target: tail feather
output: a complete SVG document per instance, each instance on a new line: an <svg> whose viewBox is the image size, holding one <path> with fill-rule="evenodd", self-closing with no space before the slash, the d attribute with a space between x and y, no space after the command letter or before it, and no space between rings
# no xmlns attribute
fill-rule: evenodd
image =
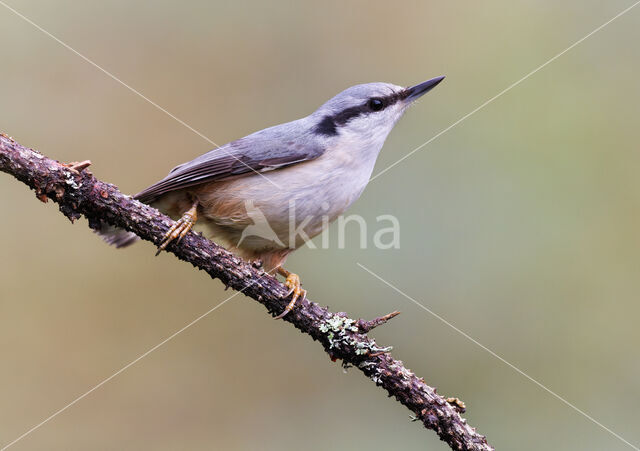
<svg viewBox="0 0 640 451"><path fill-rule="evenodd" d="M102 223L100 229L94 230L105 242L118 248L129 246L139 240L140 238L132 232L127 231L105 223Z"/></svg>

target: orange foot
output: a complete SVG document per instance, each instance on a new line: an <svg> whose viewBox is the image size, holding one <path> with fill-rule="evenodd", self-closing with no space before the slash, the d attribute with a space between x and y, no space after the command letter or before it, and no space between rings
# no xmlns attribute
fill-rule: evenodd
<svg viewBox="0 0 640 451"><path fill-rule="evenodd" d="M196 201L188 211L177 221L171 227L164 236L162 241L156 253L156 256L170 244L173 240L177 239L178 244L191 229L197 220L197 210L198 202Z"/></svg>
<svg viewBox="0 0 640 451"><path fill-rule="evenodd" d="M286 278L285 285L290 289L284 297L292 296L291 300L282 313L273 319L281 319L291 311L300 297L302 300L306 299L307 291L302 289L300 279L298 275L290 272L281 267L277 268L278 273Z"/></svg>

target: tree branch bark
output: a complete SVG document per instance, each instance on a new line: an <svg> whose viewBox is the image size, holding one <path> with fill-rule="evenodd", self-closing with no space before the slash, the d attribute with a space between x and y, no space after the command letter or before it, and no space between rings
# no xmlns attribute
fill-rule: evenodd
<svg viewBox="0 0 640 451"><path fill-rule="evenodd" d="M428 429L432 429L454 450L488 451L493 449L482 435L478 434L460 415L464 410L464 405L455 399L443 397L399 361L392 358L389 352L391 348L378 345L375 340L367 336L367 332L394 317L396 312L370 321L349 319L344 312L334 313L309 300L300 303L283 319L320 343L332 360L342 359L343 365L357 368L411 411ZM48 158L33 150L24 147L4 134L0 136L0 170L12 175L33 189L40 200L51 199L59 204L60 211L72 221L85 216L94 229L102 221L124 228L158 245L173 221L153 208L124 195L113 185L98 180L85 169L89 162L80 163L75 169ZM166 250L230 287L261 303L272 316L282 312L288 301L283 297L287 291L283 284L250 263L246 262L198 234L190 233L178 244L171 243Z"/></svg>

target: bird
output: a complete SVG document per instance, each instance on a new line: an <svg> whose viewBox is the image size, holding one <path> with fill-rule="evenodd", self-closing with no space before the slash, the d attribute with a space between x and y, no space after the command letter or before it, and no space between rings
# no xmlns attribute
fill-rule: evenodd
<svg viewBox="0 0 640 451"><path fill-rule="evenodd" d="M155 208L176 220L164 237L156 255L173 242L179 243L198 221L213 240L234 254L248 261L259 261L265 271L283 276L291 300L277 319L284 317L307 295L298 276L282 267L289 254L319 233L344 212L359 198L369 181L377 158L388 135L410 105L441 82L446 77L440 76L409 87L380 82L361 84L350 87L330 99L309 115L300 119L266 128L217 148L172 169L167 176L132 197ZM135 234L104 223L97 231L107 243L120 247L128 246L139 239ZM291 219L291 208L295 208L294 225ZM291 233L292 228L301 233Z"/></svg>

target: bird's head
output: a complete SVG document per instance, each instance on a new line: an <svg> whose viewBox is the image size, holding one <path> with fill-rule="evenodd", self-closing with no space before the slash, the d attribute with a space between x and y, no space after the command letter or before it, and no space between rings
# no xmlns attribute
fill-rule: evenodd
<svg viewBox="0 0 640 451"><path fill-rule="evenodd" d="M344 135L365 138L382 137L383 141L408 106L443 80L444 76L434 78L414 86L406 88L388 83L370 83L353 86L340 93L325 103L313 114L316 124L314 132L327 137Z"/></svg>

